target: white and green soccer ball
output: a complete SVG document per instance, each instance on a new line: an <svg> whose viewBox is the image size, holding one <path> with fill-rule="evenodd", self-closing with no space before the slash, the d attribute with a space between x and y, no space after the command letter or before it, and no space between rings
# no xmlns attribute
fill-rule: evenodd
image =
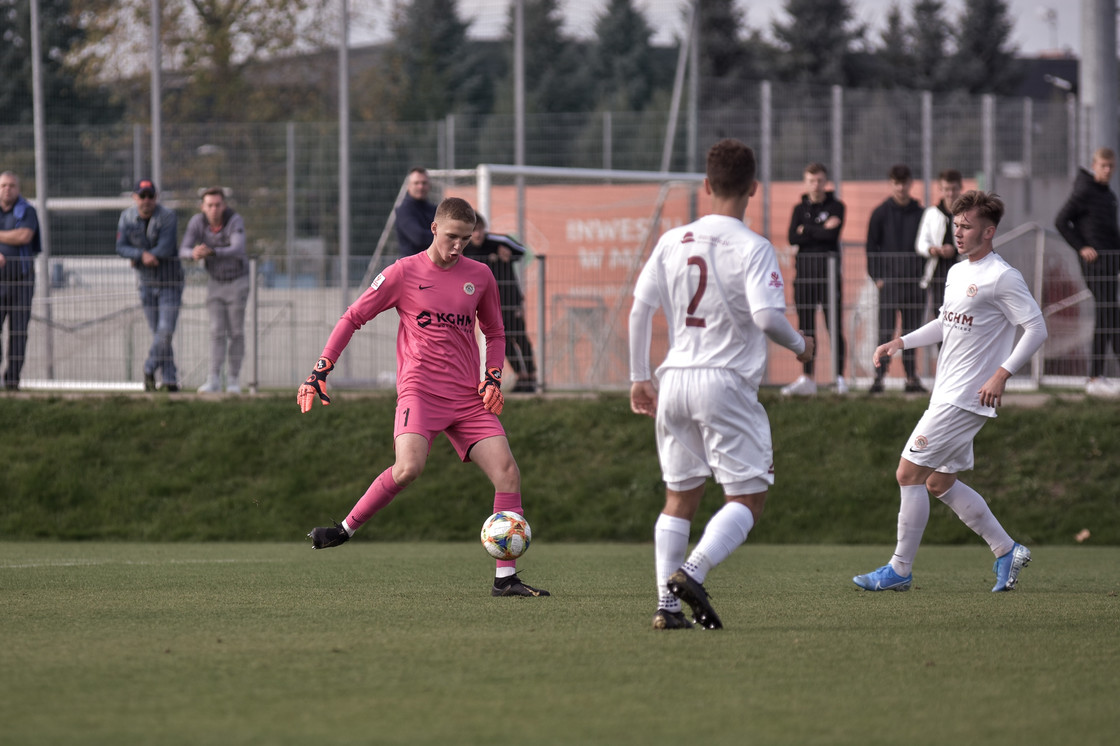
<svg viewBox="0 0 1120 746"><path fill-rule="evenodd" d="M490 516L484 523L481 532L481 540L484 547L491 556L500 560L512 560L519 557L528 549L531 539L531 530L529 524L522 515L512 511L500 511Z"/></svg>

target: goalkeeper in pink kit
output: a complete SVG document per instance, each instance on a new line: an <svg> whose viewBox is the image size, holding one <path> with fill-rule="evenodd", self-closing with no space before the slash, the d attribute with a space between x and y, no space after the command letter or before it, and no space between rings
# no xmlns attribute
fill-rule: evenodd
<svg viewBox="0 0 1120 746"><path fill-rule="evenodd" d="M435 435L444 432L462 460L475 462L495 486L493 511L508 510L524 515L520 491L520 473L498 416L505 402L500 387L505 344L496 280L486 264L461 256L475 227L476 214L468 202L450 197L439 204L432 226L433 242L424 252L399 259L377 276L368 290L346 310L333 330L311 375L300 387L297 397L301 412L309 412L317 396L325 406L330 403L325 380L356 330L382 312L395 308L400 318L397 339L397 403L394 427L395 463L376 477L344 521L332 527L316 527L308 534L315 549L334 547L346 542L359 527L381 510L422 473ZM515 561L498 561L492 596L548 596L550 592L525 585L516 574ZM479 352L474 333L476 319L486 342L486 372L481 381Z"/></svg>

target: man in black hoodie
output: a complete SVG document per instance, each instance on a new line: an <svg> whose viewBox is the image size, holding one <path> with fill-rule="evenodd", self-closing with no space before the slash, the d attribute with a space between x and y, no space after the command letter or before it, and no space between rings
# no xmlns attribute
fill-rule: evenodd
<svg viewBox="0 0 1120 746"><path fill-rule="evenodd" d="M832 323L828 316L830 298L834 298L838 312L842 309L840 235L845 215L845 205L826 189L828 178L827 167L814 161L806 166L804 174L805 193L793 209L788 236L789 244L798 247L794 284L794 300L798 313L800 329L805 336L816 337L817 307L825 312L826 323ZM817 388L814 378L814 360L803 363L803 375L780 391L786 395L813 395ZM829 332L837 349L836 391L842 394L848 390L843 377L845 358L845 341L839 328L833 329L829 326ZM833 286L828 283L828 258L836 260Z"/></svg>
<svg viewBox="0 0 1120 746"><path fill-rule="evenodd" d="M1120 227L1117 214L1118 204L1116 193L1111 190L1109 183L1116 164L1116 155L1112 149L1101 147L1094 154L1090 172L1080 168L1072 193L1056 216L1056 227L1064 239L1079 255L1085 280L1095 302L1095 323L1089 381L1085 389L1090 395L1120 397L1120 382L1105 378L1107 347L1111 344L1113 354L1120 357L1120 307L1117 302L1118 278L1120 271Z"/></svg>
<svg viewBox="0 0 1120 746"><path fill-rule="evenodd" d="M873 211L869 221L866 249L868 273L879 291L879 343L884 344L895 337L896 315L901 317L901 334L906 334L923 325L924 296L920 285L924 261L915 251L916 240L923 212L921 205L909 195L913 180L909 167L903 164L895 164L888 173L892 195ZM914 350L904 350L902 356L906 376L905 391L918 393L926 391L916 373ZM876 394L884 391L883 378L889 365L889 358L884 358L877 369L870 393Z"/></svg>

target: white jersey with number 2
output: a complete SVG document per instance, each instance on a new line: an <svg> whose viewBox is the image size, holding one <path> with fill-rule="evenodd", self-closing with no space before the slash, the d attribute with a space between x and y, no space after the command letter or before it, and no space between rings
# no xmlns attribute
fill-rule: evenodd
<svg viewBox="0 0 1120 746"><path fill-rule="evenodd" d="M736 371L757 391L767 360L767 336L753 323L752 312L764 308L786 309L784 284L773 247L768 240L746 227L741 220L719 215L707 215L690 224L668 231L661 238L639 276L633 296L651 306L662 308L668 323L669 351L657 373L669 368L722 368Z"/></svg>

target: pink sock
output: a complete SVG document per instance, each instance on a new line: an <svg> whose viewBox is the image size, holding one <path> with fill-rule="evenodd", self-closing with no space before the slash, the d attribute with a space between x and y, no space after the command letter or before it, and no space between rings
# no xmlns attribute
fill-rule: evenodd
<svg viewBox="0 0 1120 746"><path fill-rule="evenodd" d="M380 474L373 482L364 494L354 506L346 520L346 524L352 532L370 519L375 514L389 504L403 488L393 480L391 467Z"/></svg>
<svg viewBox="0 0 1120 746"><path fill-rule="evenodd" d="M521 492L496 492L494 497L493 512L506 511L510 511L515 512L523 516L524 514L521 502ZM515 560L498 560L495 565L499 568L513 568L517 565Z"/></svg>

